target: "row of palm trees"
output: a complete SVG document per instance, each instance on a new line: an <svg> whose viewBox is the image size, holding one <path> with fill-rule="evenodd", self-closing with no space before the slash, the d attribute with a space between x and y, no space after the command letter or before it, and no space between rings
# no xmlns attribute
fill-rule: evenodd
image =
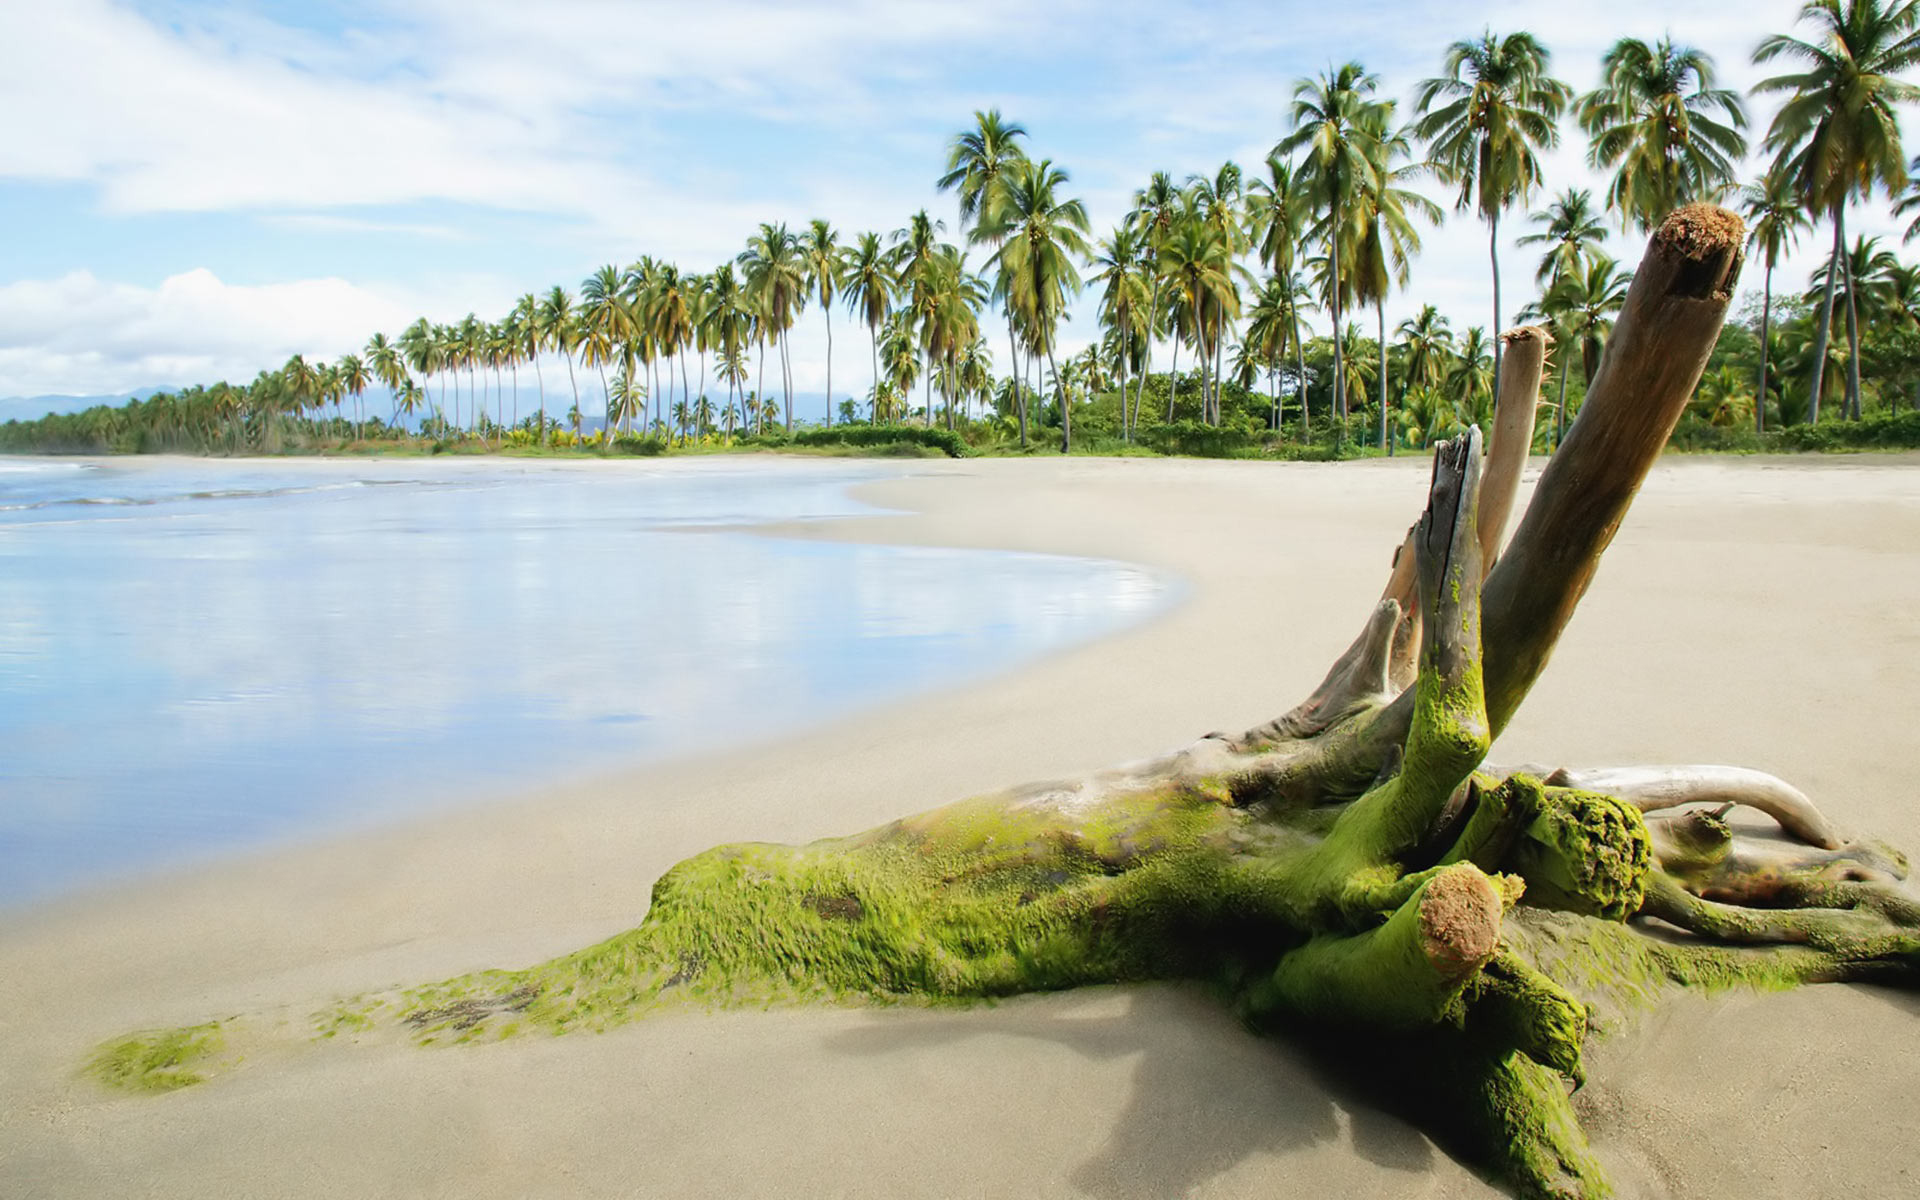
<svg viewBox="0 0 1920 1200"><path fill-rule="evenodd" d="M1184 352L1201 422L1226 422L1223 383L1266 378L1270 427L1292 406L1307 434L1317 387L1339 432L1357 406L1373 409L1382 446L1422 420L1393 418L1394 404L1478 406L1481 347L1497 379L1505 314L1499 257L1502 225L1544 185L1541 163L1569 114L1588 140L1588 162L1609 175L1604 195L1568 189L1535 213L1519 244L1541 248L1535 295L1513 315L1550 324L1559 345L1555 437L1564 424L1575 357L1582 383L1593 374L1629 277L1602 249L1609 223L1644 232L1684 202L1738 198L1765 270L1755 420L1765 421L1774 266L1817 215L1833 225L1833 248L1820 272L1806 414L1817 421L1831 370L1830 327L1838 304L1848 334L1842 374L1847 416L1861 414L1860 331L1865 263L1844 244L1848 205L1878 193L1920 210L1901 144L1898 111L1920 95L1902 76L1920 57L1920 0L1812 0L1800 13L1808 37L1768 36L1754 51L1755 62L1787 66L1754 90L1782 100L1760 145L1771 158L1762 177L1739 188L1749 118L1744 98L1717 85L1710 57L1671 40L1620 39L1602 59L1599 85L1581 95L1553 74L1551 54L1531 33L1486 34L1448 46L1436 75L1417 84L1407 111L1356 61L1294 84L1288 126L1252 180L1233 162L1180 183L1156 172L1109 235L1097 238L1062 166L1028 153L1026 128L989 110L953 139L937 187L957 197L956 239L923 208L899 230L843 236L827 221L761 225L735 259L699 274L651 257L598 269L578 287L524 295L500 321L419 322L330 363L295 358L234 395L282 413L321 412L353 401L355 434L364 432L363 394L376 384L393 398L389 423L487 435L523 424L542 442L550 436L545 368L564 361L575 436L581 433L579 373L598 378L609 430L722 427L764 433L771 422L794 428L792 331L810 306L823 315L831 424L835 307L869 332L867 416L878 422L918 415L953 426L991 405L1026 445L1035 420L1058 427L1063 450L1073 445L1074 396L1112 396L1122 438L1179 413ZM1492 320L1450 349L1431 307L1399 326L1400 379L1394 380L1384 302L1409 284L1423 229L1443 220L1442 207L1414 186L1431 178L1488 228ZM1063 368L1059 334L1071 304L1091 286L1100 336ZM1310 312L1328 316L1327 372L1311 371ZM1145 408L1160 346L1170 349L1164 410ZM522 368L532 368L538 404L530 423L519 416ZM765 377L770 348L783 404L770 414ZM1006 372L996 380L992 345L1004 321ZM710 368L727 395L718 410L706 396ZM1371 308L1376 337L1362 338L1354 318Z"/></svg>

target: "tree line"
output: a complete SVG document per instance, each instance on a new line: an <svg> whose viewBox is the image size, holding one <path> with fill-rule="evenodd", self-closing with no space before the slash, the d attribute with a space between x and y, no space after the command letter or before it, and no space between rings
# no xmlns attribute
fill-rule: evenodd
<svg viewBox="0 0 1920 1200"><path fill-rule="evenodd" d="M1294 83L1287 127L1252 177L1233 161L1182 182L1154 172L1113 230L1098 237L1064 167L1031 151L1028 130L993 109L952 139L937 187L957 200L955 238L924 208L897 230L844 236L827 221L761 224L735 259L699 273L653 257L598 269L577 287L524 295L499 321L418 322L331 362L296 356L246 384L188 388L124 407L0 427L0 446L31 448L140 433L146 442L215 450L272 449L288 438L422 437L585 442L580 377L596 384L606 434L720 440L793 433L792 330L812 310L826 330L827 425L834 423L834 309L867 334L864 402L839 405L841 421L918 422L1028 446L1039 427L1070 451L1076 414L1099 435L1133 443L1177 425L1311 440L1316 434L1419 447L1488 417L1502 351L1501 225L1525 214L1523 245L1539 252L1529 300L1511 316L1547 326L1558 346L1545 449L1561 434L1593 375L1631 278L1601 247L1610 225L1644 232L1686 202L1727 202L1745 213L1763 285L1758 323L1733 323L1696 401L1698 422L1717 427L1851 419L1920 399L1920 276L1872 238L1845 238L1849 206L1881 196L1900 214L1920 211L1920 162L1905 159L1897 117L1920 93L1904 76L1920 57L1920 0L1812 0L1795 29L1760 41L1752 59L1781 68L1745 96L1718 86L1711 57L1670 39L1620 38L1602 58L1596 87L1576 94L1532 33L1487 33L1451 44L1404 109L1358 61ZM1431 179L1488 230L1491 323L1457 332L1432 305L1388 331L1385 300L1410 284L1423 233L1446 215L1417 185ZM1587 162L1608 177L1603 194L1569 187L1529 212L1567 118L1587 140ZM1831 226L1831 249L1803 290L1776 297L1773 272L1782 255L1821 221ZM1063 360L1057 338L1071 304L1089 293L1098 313L1098 340ZM1759 179L1744 179L1752 98L1779 100L1758 147L1767 159ZM385 418L366 414L364 397L377 385L390 399ZM530 368L536 389L523 417L521 372Z"/></svg>

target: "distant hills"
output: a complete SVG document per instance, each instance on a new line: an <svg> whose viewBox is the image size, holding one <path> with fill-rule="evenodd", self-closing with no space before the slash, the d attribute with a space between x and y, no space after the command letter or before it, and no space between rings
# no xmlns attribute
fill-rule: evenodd
<svg viewBox="0 0 1920 1200"><path fill-rule="evenodd" d="M143 399L163 389L154 386L126 393L81 396L67 395L45 395L30 397L0 397L0 423L10 420L36 420L51 413L62 414L82 411L100 405L116 406L125 404L132 399Z"/></svg>

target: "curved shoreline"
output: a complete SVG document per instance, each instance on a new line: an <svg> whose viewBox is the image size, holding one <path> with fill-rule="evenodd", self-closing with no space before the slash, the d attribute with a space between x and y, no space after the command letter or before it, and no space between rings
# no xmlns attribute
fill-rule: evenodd
<svg viewBox="0 0 1920 1200"><path fill-rule="evenodd" d="M1266 719L1308 690L1358 626L1426 486L1424 459L1330 465L1074 459L930 461L861 491L915 511L778 529L786 535L1027 550L1134 561L1190 580L1186 602L1118 634L1031 661L1016 671L735 753L566 783L486 810L257 859L49 912L0 933L0 1192L88 1195L146 1186L158 1194L480 1193L982 1195L1488 1195L1489 1189L1411 1128L1362 1104L1298 1046L1254 1041L1186 988L1119 989L1033 998L968 1013L805 1010L673 1018L612 1033L442 1051L368 1047L268 1064L159 1100L107 1099L67 1074L87 1045L112 1033L534 960L631 926L664 867L717 841L805 839L849 832L974 791L1137 757L1212 729ZM1840 821L1920 851L1920 814L1904 807L1913 739L1906 700L1920 684L1920 621L1906 601L1920 585L1920 472L1854 471L1843 463L1665 461L1657 469L1549 672L1498 753L1577 763L1729 760L1776 771L1818 795ZM1599 1150L1622 1185L1652 1194L1897 1193L1920 1165L1900 1133L1915 1067L1913 997L1850 987L1675 1011L1603 1047L1584 1095ZM625 797L650 796L643 824Z"/></svg>

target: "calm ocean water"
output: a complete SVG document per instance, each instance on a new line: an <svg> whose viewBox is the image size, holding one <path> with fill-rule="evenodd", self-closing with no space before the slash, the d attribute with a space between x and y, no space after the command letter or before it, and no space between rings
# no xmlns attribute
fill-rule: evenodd
<svg viewBox="0 0 1920 1200"><path fill-rule="evenodd" d="M186 865L205 856L350 827L553 776L765 737L926 689L1003 671L1029 656L1125 627L1167 602L1168 584L1130 565L1061 557L792 540L702 527L871 513L846 495L848 485L901 473L897 465L730 461L574 466L480 460L78 463L0 458L0 905L46 897L133 872Z"/></svg>

